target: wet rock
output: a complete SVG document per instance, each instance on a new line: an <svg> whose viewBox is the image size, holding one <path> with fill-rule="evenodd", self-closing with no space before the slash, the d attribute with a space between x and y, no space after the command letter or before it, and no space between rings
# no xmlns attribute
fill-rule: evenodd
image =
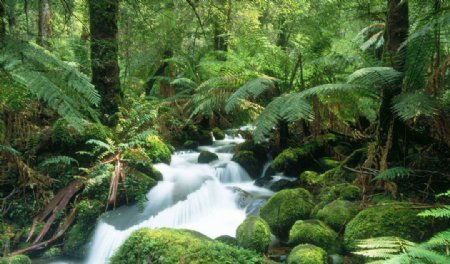
<svg viewBox="0 0 450 264"><path fill-rule="evenodd" d="M188 140L183 143L183 149L188 150L195 150L199 147L199 143L198 141Z"/></svg>
<svg viewBox="0 0 450 264"><path fill-rule="evenodd" d="M198 159L198 163L209 163L215 160L218 160L218 155L214 153L207 151L202 151L199 156Z"/></svg>
<svg viewBox="0 0 450 264"><path fill-rule="evenodd" d="M246 214L248 215L252 215L259 216L260 212L260 208L265 204L266 200L264 199L256 199L254 200L253 200L247 205L246 210Z"/></svg>
<svg viewBox="0 0 450 264"><path fill-rule="evenodd" d="M243 223L238 226L236 233L236 237L239 246L250 249L254 250L261 253L265 253L267 250L271 241L271 237L270 228L268 224L262 218L254 216L249 216Z"/></svg>

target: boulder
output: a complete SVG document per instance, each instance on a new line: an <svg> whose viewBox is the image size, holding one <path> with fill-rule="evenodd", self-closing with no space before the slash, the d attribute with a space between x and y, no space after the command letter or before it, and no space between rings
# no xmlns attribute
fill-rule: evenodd
<svg viewBox="0 0 450 264"><path fill-rule="evenodd" d="M110 262L116 264L141 263L158 263L162 264L183 263L209 263L213 264L226 263L263 263L263 259L253 251L235 247L217 241L202 238L184 230L166 229L168 228L156 229L143 228L134 232L115 253Z"/></svg>
<svg viewBox="0 0 450 264"><path fill-rule="evenodd" d="M215 160L218 160L219 158L217 154L207 151L202 151L198 157L198 163L209 163Z"/></svg>
<svg viewBox="0 0 450 264"><path fill-rule="evenodd" d="M233 156L232 161L236 162L242 166L253 179L259 178L262 171L262 168L263 164L259 161L257 160L253 151L248 151L244 150L246 151L239 151Z"/></svg>
<svg viewBox="0 0 450 264"><path fill-rule="evenodd" d="M24 255L17 255L13 256L5 258L0 258L0 264L30 264L32 263L30 258L28 256Z"/></svg>
<svg viewBox="0 0 450 264"><path fill-rule="evenodd" d="M225 133L220 128L216 127L212 129L212 131L213 135L216 140L223 140L225 137Z"/></svg>
<svg viewBox="0 0 450 264"><path fill-rule="evenodd" d="M315 161L314 156L320 155L323 149L323 145L322 141L316 140L312 140L301 147L295 148L288 148L283 151L273 160L272 167L275 171L279 172L283 172L289 175L298 175L302 172L306 170L315 170L320 168L320 165Z"/></svg>
<svg viewBox="0 0 450 264"><path fill-rule="evenodd" d="M294 245L302 244L306 243L315 245L320 247L329 251L335 248L336 244L337 235L335 231L334 231L324 223L318 220L298 220L292 227L289 234L289 244Z"/></svg>
<svg viewBox="0 0 450 264"><path fill-rule="evenodd" d="M163 142L159 136L153 135L151 135L146 138L144 148L147 155L151 160L154 163L158 163L162 162L168 164L170 164L172 151L171 150L168 145L167 145Z"/></svg>
<svg viewBox="0 0 450 264"><path fill-rule="evenodd" d="M195 150L199 147L199 143L198 141L188 140L183 143L183 148L187 150Z"/></svg>
<svg viewBox="0 0 450 264"><path fill-rule="evenodd" d="M316 213L316 218L321 220L325 223L330 226L337 231L342 231L346 224L358 213L358 209L356 204L352 202L344 200L336 200L326 205Z"/></svg>
<svg viewBox="0 0 450 264"><path fill-rule="evenodd" d="M289 231L294 223L298 220L304 219L308 219L311 211L314 206L311 194L306 190L302 188L295 189L291 189L283 190L275 194L268 200L266 204L261 207L260 212L261 216L269 225L272 232L279 237L284 238L288 236Z"/></svg>
<svg viewBox="0 0 450 264"><path fill-rule="evenodd" d="M322 248L309 244L301 244L292 249L292 250L288 257L287 263L290 264L323 264L327 263L327 254Z"/></svg>
<svg viewBox="0 0 450 264"><path fill-rule="evenodd" d="M269 226L262 218L254 216L249 216L243 223L238 226L236 233L236 238L239 246L250 249L254 250L261 253L265 253L267 250L271 241L271 235Z"/></svg>

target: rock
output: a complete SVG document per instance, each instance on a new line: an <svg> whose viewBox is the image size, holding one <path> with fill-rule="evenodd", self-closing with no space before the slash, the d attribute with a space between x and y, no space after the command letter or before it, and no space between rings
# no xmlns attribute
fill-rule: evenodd
<svg viewBox="0 0 450 264"><path fill-rule="evenodd" d="M236 238L235 238L227 235L224 235L220 236L216 238L215 239L215 240L231 246L238 246L238 243Z"/></svg>
<svg viewBox="0 0 450 264"><path fill-rule="evenodd" d="M305 171L301 173L299 178L301 183L311 186L320 185L323 183L323 178L317 172L311 171Z"/></svg>
<svg viewBox="0 0 450 264"><path fill-rule="evenodd" d="M30 258L28 256L24 255L17 255L13 256L5 258L0 258L0 264L30 264L32 263Z"/></svg>
<svg viewBox="0 0 450 264"><path fill-rule="evenodd" d="M218 160L219 158L217 154L207 151L202 151L199 156L198 159L198 163L209 163L215 160Z"/></svg>
<svg viewBox="0 0 450 264"><path fill-rule="evenodd" d="M146 138L144 148L147 155L151 160L154 163L158 163L162 162L168 164L170 164L172 151L171 150L161 139L159 136L153 135L151 135Z"/></svg>
<svg viewBox="0 0 450 264"><path fill-rule="evenodd" d="M326 205L321 209L317 213L316 218L321 220L325 223L330 226L337 231L342 231L346 224L358 213L358 209L356 204L352 202L344 200L336 200Z"/></svg>
<svg viewBox="0 0 450 264"><path fill-rule="evenodd" d="M213 144L213 140L211 132L210 132L207 130L202 130L199 132L198 139L194 139L198 141L200 145L209 145Z"/></svg>
<svg viewBox="0 0 450 264"><path fill-rule="evenodd" d="M327 255L325 251L321 248L310 244L301 244L292 249L292 250L288 257L287 263L290 264L323 264L327 263Z"/></svg>
<svg viewBox="0 0 450 264"><path fill-rule="evenodd" d="M259 216L260 214L260 208L265 204L267 200L263 199L255 199L257 200L253 200L247 205L246 210L246 215L252 215Z"/></svg>
<svg viewBox="0 0 450 264"><path fill-rule="evenodd" d="M254 183L255 185L260 187L264 187L268 186L272 179L273 179L272 176L268 176L263 177L256 179L255 183Z"/></svg>
<svg viewBox="0 0 450 264"><path fill-rule="evenodd" d="M251 151L254 153L254 157L262 164L263 164L267 161L268 157L267 158L268 149L262 145L260 144L255 144L253 140L249 140L237 145L236 152L245 151Z"/></svg>
<svg viewBox="0 0 450 264"><path fill-rule="evenodd" d="M256 252L231 246L217 241L204 239L184 230L166 229L168 228L156 229L143 228L134 232L115 253L110 262L116 264L141 263L209 263L213 264L226 263L263 263L262 257L256 254Z"/></svg>
<svg viewBox="0 0 450 264"><path fill-rule="evenodd" d="M324 223L318 220L298 220L292 227L289 234L289 244L294 245L302 244L306 243L315 245L327 250L327 251L331 250L335 248L337 236L336 232L334 231Z"/></svg>
<svg viewBox="0 0 450 264"><path fill-rule="evenodd" d="M311 211L314 206L311 194L306 190L302 188L282 190L271 197L265 205L261 207L260 213L262 218L269 224L272 233L282 238L288 236L289 231L294 223L298 220L304 219L308 219Z"/></svg>
<svg viewBox="0 0 450 264"><path fill-rule="evenodd" d="M337 184L332 186L328 186L323 188L322 189L318 196L318 199L326 204L335 200L338 199L353 201L357 200L358 199L360 195L360 188L352 184L346 183L342 183L344 184Z"/></svg>
<svg viewBox="0 0 450 264"><path fill-rule="evenodd" d="M276 181L269 185L269 189L275 192L277 192L286 189L291 188L295 188L293 187L297 186L295 181L291 181L286 179L280 179Z"/></svg>
<svg viewBox="0 0 450 264"><path fill-rule="evenodd" d="M51 247L51 248L45 251L43 255L44 258L54 258L59 257L63 255L61 248L57 247Z"/></svg>
<svg viewBox="0 0 450 264"><path fill-rule="evenodd" d="M270 227L262 218L254 216L249 216L245 221L238 226L236 233L236 238L239 246L241 246L245 248L252 249L258 252L263 253L267 252L271 239Z"/></svg>
<svg viewBox="0 0 450 264"><path fill-rule="evenodd" d="M262 170L262 163L256 159L254 152L250 151L239 151L233 156L232 161L236 162L242 166L253 179L259 178Z"/></svg>
<svg viewBox="0 0 450 264"><path fill-rule="evenodd" d="M183 148L187 150L197 150L198 146L199 148L199 143L198 141L188 140L183 143Z"/></svg>
<svg viewBox="0 0 450 264"><path fill-rule="evenodd" d="M212 131L213 135L216 140L222 140L225 138L225 134L224 131L223 131L219 128L216 127L212 129Z"/></svg>
<svg viewBox="0 0 450 264"><path fill-rule="evenodd" d="M244 208L249 205L250 201L251 203L252 196L250 193L245 191L238 187L232 186L233 187L228 187L232 192L237 194L238 196L238 201L237 201L240 208Z"/></svg>
<svg viewBox="0 0 450 264"><path fill-rule="evenodd" d="M306 170L314 170L319 169L319 166L313 158L318 155L322 152L323 147L323 143L318 140L312 140L306 144L301 147L295 148L290 148L286 149L282 152L273 160L272 167L275 171L279 172L283 172L289 175L298 175L302 172Z"/></svg>
<svg viewBox="0 0 450 264"><path fill-rule="evenodd" d="M416 216L423 210L419 208L415 208L412 204L404 202L392 202L390 203L379 204L368 208L358 213L346 226L344 237L345 246L351 251L356 249L357 240L381 236L395 236L415 242L422 241L428 238L432 235L432 219Z"/></svg>

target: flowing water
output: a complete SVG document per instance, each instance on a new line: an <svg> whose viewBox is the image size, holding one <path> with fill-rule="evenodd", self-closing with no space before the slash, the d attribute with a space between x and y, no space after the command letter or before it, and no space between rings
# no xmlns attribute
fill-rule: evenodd
<svg viewBox="0 0 450 264"><path fill-rule="evenodd" d="M121 207L107 214L99 220L92 240L89 245L90 251L84 263L89 264L96 264L107 263L108 259L132 232L143 227L156 228L163 227L182 228L196 230L212 238L224 235L235 236L235 232L238 226L248 214L253 214L267 197L273 194L268 190L255 186L246 171L239 165L231 160L235 145L244 141L241 137L232 137L228 136L223 140L216 140L212 146L203 146L198 150L207 150L218 154L220 159L209 164L197 164L198 152L178 152L173 155L170 166L165 164L156 164L155 167L162 173L163 178L147 195L148 201L145 205L143 212L139 212L136 206Z"/></svg>

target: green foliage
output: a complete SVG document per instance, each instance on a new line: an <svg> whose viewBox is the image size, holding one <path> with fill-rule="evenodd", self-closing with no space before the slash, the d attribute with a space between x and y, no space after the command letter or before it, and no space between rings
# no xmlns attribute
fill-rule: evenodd
<svg viewBox="0 0 450 264"><path fill-rule="evenodd" d="M12 155L17 156L21 156L22 154L22 153L13 148L9 146L1 145L0 143L0 152L6 153Z"/></svg>
<svg viewBox="0 0 450 264"><path fill-rule="evenodd" d="M393 167L386 170L382 171L376 175L377 176L373 178L373 181L380 180L392 181L397 179L401 179L405 177L408 177L412 172L412 170L408 168L402 167Z"/></svg>
<svg viewBox="0 0 450 264"><path fill-rule="evenodd" d="M0 258L0 264L30 264L32 263L30 258L28 256L24 255L15 255L15 256L4 258Z"/></svg>
<svg viewBox="0 0 450 264"><path fill-rule="evenodd" d="M396 236L404 238L408 240L419 241L430 236L432 221L418 216L417 215L420 211L411 204L407 203L389 203L385 204L381 204L370 207L362 211L347 224L345 232L344 239L347 248L352 250L356 248L357 240L373 237L382 236Z"/></svg>
<svg viewBox="0 0 450 264"><path fill-rule="evenodd" d="M39 99L45 102L62 116L91 119L92 120L97 120L97 114L93 107L99 104L101 98L94 87L90 82L88 77L84 75L66 63L61 61L49 52L38 46L27 42L11 41L1 50L0 63L3 69L7 71L15 80L26 87Z"/></svg>
<svg viewBox="0 0 450 264"><path fill-rule="evenodd" d="M72 164L74 164L78 165L78 161L75 159L71 157L67 156L63 156L59 155L61 156L54 156L47 159L41 162L38 166L39 168L43 168L54 165L59 165L68 166Z"/></svg>
<svg viewBox="0 0 450 264"><path fill-rule="evenodd" d="M340 184L336 184L331 186L327 186L321 189L318 198L321 202L329 203L337 199L348 200L353 201L358 199L360 195L360 188L352 184L347 183L344 183Z"/></svg>
<svg viewBox="0 0 450 264"><path fill-rule="evenodd" d="M293 148L291 147L286 149L282 152L273 160L272 164L272 168L277 171L298 174L298 173L308 169L313 169L318 166L313 157L318 154L319 154L323 147L323 142L319 140L311 140L311 141L298 148Z"/></svg>
<svg viewBox="0 0 450 264"><path fill-rule="evenodd" d="M295 247L294 247L288 257L287 262L289 264L323 264L327 263L327 255L325 251L319 247L309 244L301 244Z"/></svg>
<svg viewBox="0 0 450 264"><path fill-rule="evenodd" d="M252 251L241 249L234 247L196 235L191 232L182 230L160 229L141 229L134 232L116 252L111 259L111 263L115 264L130 263L140 263L145 261L149 261L164 264L183 262L190 263L253 263L263 263L263 259Z"/></svg>
<svg viewBox="0 0 450 264"><path fill-rule="evenodd" d="M311 171L305 171L301 173L299 177L301 182L306 184L310 186L317 185L319 185L323 183L323 178L317 172Z"/></svg>
<svg viewBox="0 0 450 264"><path fill-rule="evenodd" d="M161 140L161 138L155 135L151 135L146 138L144 148L147 155L150 159L152 162L157 163L163 162L169 164L170 164L171 156L172 152L170 148Z"/></svg>
<svg viewBox="0 0 450 264"><path fill-rule="evenodd" d="M426 117L430 117L437 114L438 110L438 102L434 99L427 95L422 93L402 93L402 94L394 98L392 108L393 112L401 119L405 121L411 120L417 118L421 116Z"/></svg>
<svg viewBox="0 0 450 264"><path fill-rule="evenodd" d="M248 216L238 227L236 233L236 238L239 246L250 249L254 250L261 253L265 253L267 250L271 241L271 235L269 226L262 218L254 216Z"/></svg>
<svg viewBox="0 0 450 264"><path fill-rule="evenodd" d="M356 204L349 201L343 200L336 200L326 205L321 209L317 212L316 217L337 231L342 231L345 225L358 213L358 209Z"/></svg>
<svg viewBox="0 0 450 264"><path fill-rule="evenodd" d="M304 219L308 219L311 211L314 205L311 194L306 190L302 188L293 189L283 190L274 194L261 208L260 215L269 225L272 233L280 237L286 237L291 227L297 220Z"/></svg>
<svg viewBox="0 0 450 264"><path fill-rule="evenodd" d="M318 220L298 220L292 227L289 233L289 244L294 245L302 244L306 243L315 245L327 250L331 250L335 246L337 235L335 231L334 231L324 223Z"/></svg>

